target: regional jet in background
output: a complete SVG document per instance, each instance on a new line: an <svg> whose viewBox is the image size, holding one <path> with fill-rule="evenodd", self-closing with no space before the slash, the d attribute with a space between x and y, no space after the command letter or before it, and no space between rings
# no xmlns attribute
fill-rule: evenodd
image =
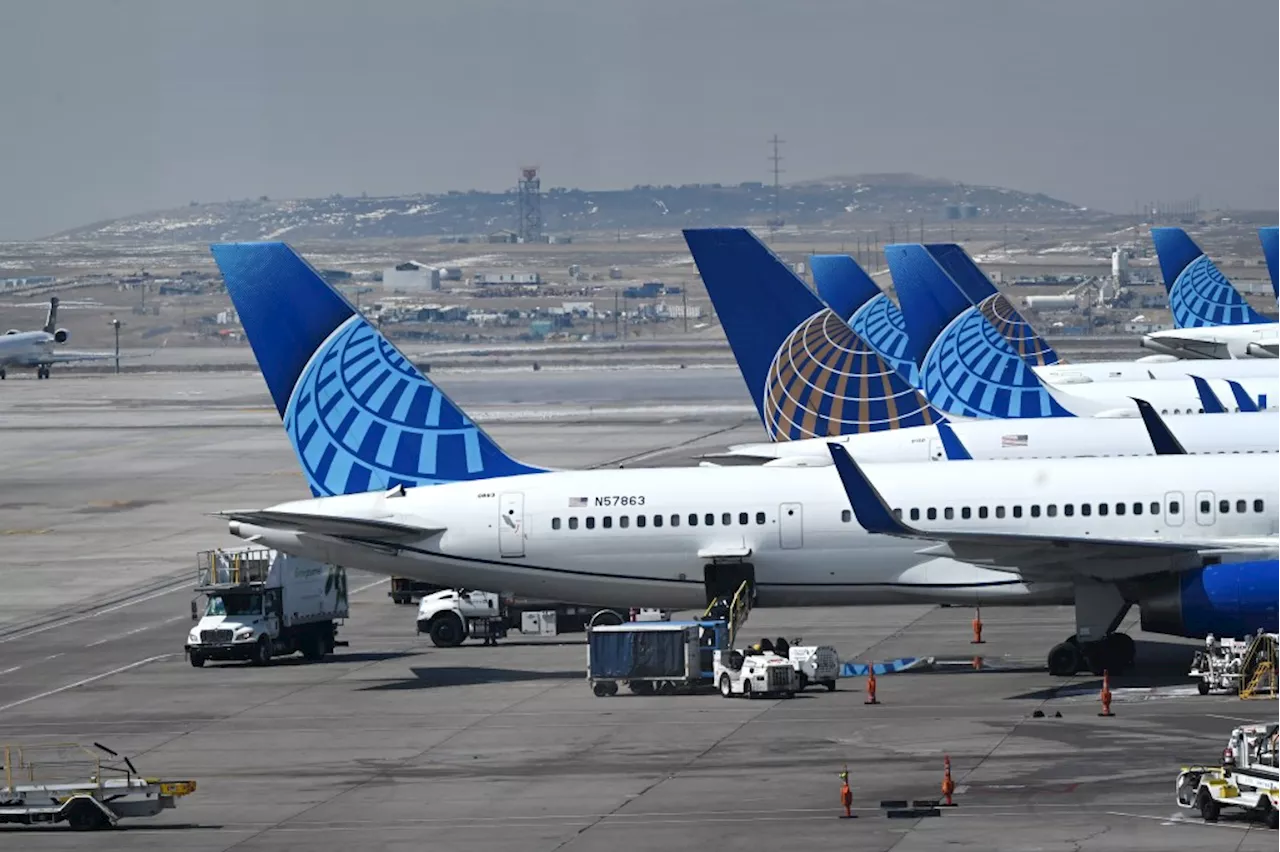
<svg viewBox="0 0 1280 852"><path fill-rule="evenodd" d="M904 520L924 518L927 534L947 545L928 546L854 522L854 505L831 467L704 467L554 471L522 463L506 453L286 244L281 243L216 244L213 253L315 499L225 513L233 535L296 555L429 582L616 607L699 608L749 582L762 606L824 606L915 601L1022 604L1075 601L1078 633L1049 655L1055 673L1072 673L1079 667L1121 669L1133 661L1133 643L1114 629L1131 604L1143 607L1144 628L1177 635L1242 635L1260 627L1275 630L1277 483L1272 466L1242 455L876 465L867 469L874 482L888 484ZM966 528L982 534L972 548L959 541Z"/></svg>
<svg viewBox="0 0 1280 852"><path fill-rule="evenodd" d="M36 368L37 379L49 379L51 364L106 360L115 357L110 353L68 351L56 349L70 339L68 329L56 327L59 298L55 296L50 299L50 305L45 325L41 330L31 331L10 330L0 338L0 380L7 378L7 369L14 367Z"/></svg>

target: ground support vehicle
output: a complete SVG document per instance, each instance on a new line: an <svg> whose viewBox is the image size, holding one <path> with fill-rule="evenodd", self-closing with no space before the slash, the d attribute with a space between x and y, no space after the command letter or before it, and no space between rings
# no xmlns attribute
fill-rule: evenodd
<svg viewBox="0 0 1280 852"><path fill-rule="evenodd" d="M603 621L616 624L622 622L622 617L611 610L600 611L592 607L504 596L489 592L460 589L444 589L423 596L419 604L416 626L418 634L427 634L437 647L456 647L468 639L480 639L486 644L494 644L513 630L529 635L555 636L564 633L582 632L593 617L600 615Z"/></svg>
<svg viewBox="0 0 1280 852"><path fill-rule="evenodd" d="M1213 691L1235 693L1247 698L1256 695L1275 695L1276 651L1277 635L1261 633L1242 639L1219 638L1211 634L1205 638L1205 648L1195 653L1189 675L1198 679L1198 691L1203 696Z"/></svg>
<svg viewBox="0 0 1280 852"><path fill-rule="evenodd" d="M1194 766L1182 768L1175 785L1178 806L1197 810L1206 822L1217 822L1224 808L1237 808L1264 822L1274 830L1277 826L1277 809L1280 805L1280 779L1277 774L1277 732L1280 725L1273 723L1238 727L1233 730L1221 766Z"/></svg>
<svg viewBox="0 0 1280 852"><path fill-rule="evenodd" d="M417 580L400 577L391 577L388 595L396 605L405 605L418 602L423 596L440 590L444 587Z"/></svg>
<svg viewBox="0 0 1280 852"><path fill-rule="evenodd" d="M344 643L337 640L338 624L348 616L347 578L344 569L260 547L247 547L200 552L197 561L197 595L205 597L204 615L199 615L198 598L192 602L192 618L199 622L189 634L184 650L192 666L201 667L209 660L247 660L257 665L265 665L274 657L301 653L308 661L318 661Z"/></svg>
<svg viewBox="0 0 1280 852"><path fill-rule="evenodd" d="M787 657L797 672L798 681L797 690L802 691L812 684L824 685L828 691L836 691L841 665L838 654L832 646L818 646L788 645L784 654L783 649L777 647L775 642L775 653Z"/></svg>
<svg viewBox="0 0 1280 852"><path fill-rule="evenodd" d="M114 827L120 819L149 817L176 806L177 799L196 792L196 782L192 780L168 780L140 776L129 759L95 743L95 750L72 742L32 746L5 745L0 751L3 762L3 784L0 788L0 823L29 825L67 823L75 830L93 830ZM104 761L98 750L120 761Z"/></svg>
<svg viewBox="0 0 1280 852"><path fill-rule="evenodd" d="M686 692L711 683L701 665L701 644L709 631L714 642L714 627L708 629L695 622L626 622L621 624L593 625L588 630L588 656L587 677L597 698L617 694L620 683L638 694Z"/></svg>
<svg viewBox="0 0 1280 852"><path fill-rule="evenodd" d="M729 698L737 695L746 698L763 695L793 698L798 690L799 674L789 660L771 651L750 648L743 650L716 650L713 660L715 682L722 697Z"/></svg>

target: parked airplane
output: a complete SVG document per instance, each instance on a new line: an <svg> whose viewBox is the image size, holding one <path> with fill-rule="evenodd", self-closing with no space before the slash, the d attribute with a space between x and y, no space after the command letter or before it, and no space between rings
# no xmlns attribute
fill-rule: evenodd
<svg viewBox="0 0 1280 852"><path fill-rule="evenodd" d="M828 468L754 467L549 471L512 459L284 243L216 244L212 250L315 498L284 503L267 509L224 512L233 535L309 558L433 582L610 606L697 607L750 581L761 606L870 604L912 601L1015 603L1076 601L1086 651L1079 659L1116 670L1132 659L1132 643L1113 638L1117 595L1151 603L1153 625L1175 632L1208 626L1216 632L1255 617L1239 600L1162 598L1182 578L1174 570L1196 570L1206 536L1213 534L1213 559L1246 555L1260 549L1254 538L1275 533L1277 496L1274 472L1243 455L1209 459L1162 457L942 465L877 467L877 480L916 480L945 518L989 517L1071 519L1096 509L1110 538L1140 524L1144 534L1174 542L1140 552L1122 544L1109 551L1089 551L1100 577L1079 578L1077 562L1047 559L1047 551L1023 550L1035 573L990 568L867 531L856 523L840 480ZM1184 520L1183 493L1215 511Z"/></svg>
<svg viewBox="0 0 1280 852"><path fill-rule="evenodd" d="M1255 311L1195 242L1181 228L1152 228L1152 235L1176 328L1145 335L1141 346L1154 352L1186 358L1218 359L1231 358L1276 358L1280 347L1280 325ZM1266 254L1268 236L1260 233Z"/></svg>
<svg viewBox="0 0 1280 852"><path fill-rule="evenodd" d="M46 323L41 330L24 332L13 328L0 338L0 380L6 379L8 367L36 367L38 380L50 378L50 366L55 363L101 360L113 357L110 353L55 351L55 344L65 344L69 338L69 332L64 328L56 327L59 300L56 296L51 298Z"/></svg>
<svg viewBox="0 0 1280 852"><path fill-rule="evenodd" d="M886 250L901 299L913 287L924 288L927 331L905 335L908 339L931 335L920 376L922 393L888 363L847 323L829 309L762 243L746 229L693 229L684 233L770 440L796 440L934 424L945 415L949 419L1061 417L1137 417L1133 396L1146 398L1163 414L1199 413L1204 407L1191 381L1100 382L1056 388L1043 384L976 308L970 307L949 323L936 320L937 309L926 291L946 274L921 247L896 246ZM1274 375L1269 379L1243 379L1238 383L1256 408L1274 408L1279 383ZM1211 382L1223 399L1236 396L1229 383ZM896 350L894 357L910 357L917 348Z"/></svg>

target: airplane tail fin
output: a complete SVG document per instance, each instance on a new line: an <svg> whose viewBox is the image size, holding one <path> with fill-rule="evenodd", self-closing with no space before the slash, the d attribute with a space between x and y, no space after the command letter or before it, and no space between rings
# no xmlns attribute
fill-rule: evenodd
<svg viewBox="0 0 1280 852"><path fill-rule="evenodd" d="M1266 263L1273 288L1273 295L1280 296L1280 282L1278 278L1280 274L1280 227L1272 226L1259 229L1259 235L1262 245Z"/></svg>
<svg viewBox="0 0 1280 852"><path fill-rule="evenodd" d="M1152 228L1151 234L1168 294L1170 307L1176 327L1187 328L1263 323L1269 321L1250 307L1244 298L1191 238L1181 228L1173 227Z"/></svg>
<svg viewBox="0 0 1280 852"><path fill-rule="evenodd" d="M925 245L926 250L957 284L971 304L975 305L1025 362L1034 367L1060 363L1057 354L1048 343L997 289L962 247L956 243Z"/></svg>
<svg viewBox="0 0 1280 852"><path fill-rule="evenodd" d="M816 288L821 300L842 319L848 321L858 309L881 292L875 283L851 256L840 254L830 255L815 255L809 258Z"/></svg>
<svg viewBox="0 0 1280 852"><path fill-rule="evenodd" d="M830 309L768 248L746 229L685 229L684 236L768 434L775 441L878 431L938 422L939 416L916 390Z"/></svg>
<svg viewBox="0 0 1280 852"><path fill-rule="evenodd" d="M511 458L289 246L279 242L214 244L211 249L313 494L323 496L540 472Z"/></svg>
<svg viewBox="0 0 1280 852"><path fill-rule="evenodd" d="M1196 388L1204 413L1212 414L1225 413L1226 408L1205 379L1199 376L1192 375L1191 377Z"/></svg>
<svg viewBox="0 0 1280 852"><path fill-rule="evenodd" d="M45 325L43 329L47 334L54 334L56 330L57 317L59 301L57 296L50 297L50 304Z"/></svg>
<svg viewBox="0 0 1280 852"><path fill-rule="evenodd" d="M926 316L918 326L938 326L943 316L952 315L930 339L921 360L920 384L929 402L947 415L1002 419L1015 418L1072 416L1051 394L1046 386L978 308L968 304L954 281L924 245L890 245L884 249L910 330L913 304ZM956 300L957 295L968 307L953 313ZM942 301L932 299L939 294Z"/></svg>

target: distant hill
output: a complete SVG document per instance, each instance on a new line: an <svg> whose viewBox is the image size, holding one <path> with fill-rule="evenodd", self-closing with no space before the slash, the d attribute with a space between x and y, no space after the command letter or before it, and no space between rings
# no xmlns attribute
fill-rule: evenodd
<svg viewBox="0 0 1280 852"><path fill-rule="evenodd" d="M201 204L100 222L54 235L59 240L211 242L216 240L394 238L479 236L516 227L517 198L514 192L455 192L388 197L345 197L281 200L262 199ZM1008 222L1083 222L1107 216L1049 196L996 187L974 186L909 174L883 174L832 178L786 185L780 195L780 212L787 225L811 227L848 227L863 222L937 220L956 215ZM704 184L637 186L630 189L594 191L554 188L544 192L541 203L545 234L569 234L593 231L656 229L668 232L687 227L765 224L772 214L772 189L756 181L734 185Z"/></svg>

